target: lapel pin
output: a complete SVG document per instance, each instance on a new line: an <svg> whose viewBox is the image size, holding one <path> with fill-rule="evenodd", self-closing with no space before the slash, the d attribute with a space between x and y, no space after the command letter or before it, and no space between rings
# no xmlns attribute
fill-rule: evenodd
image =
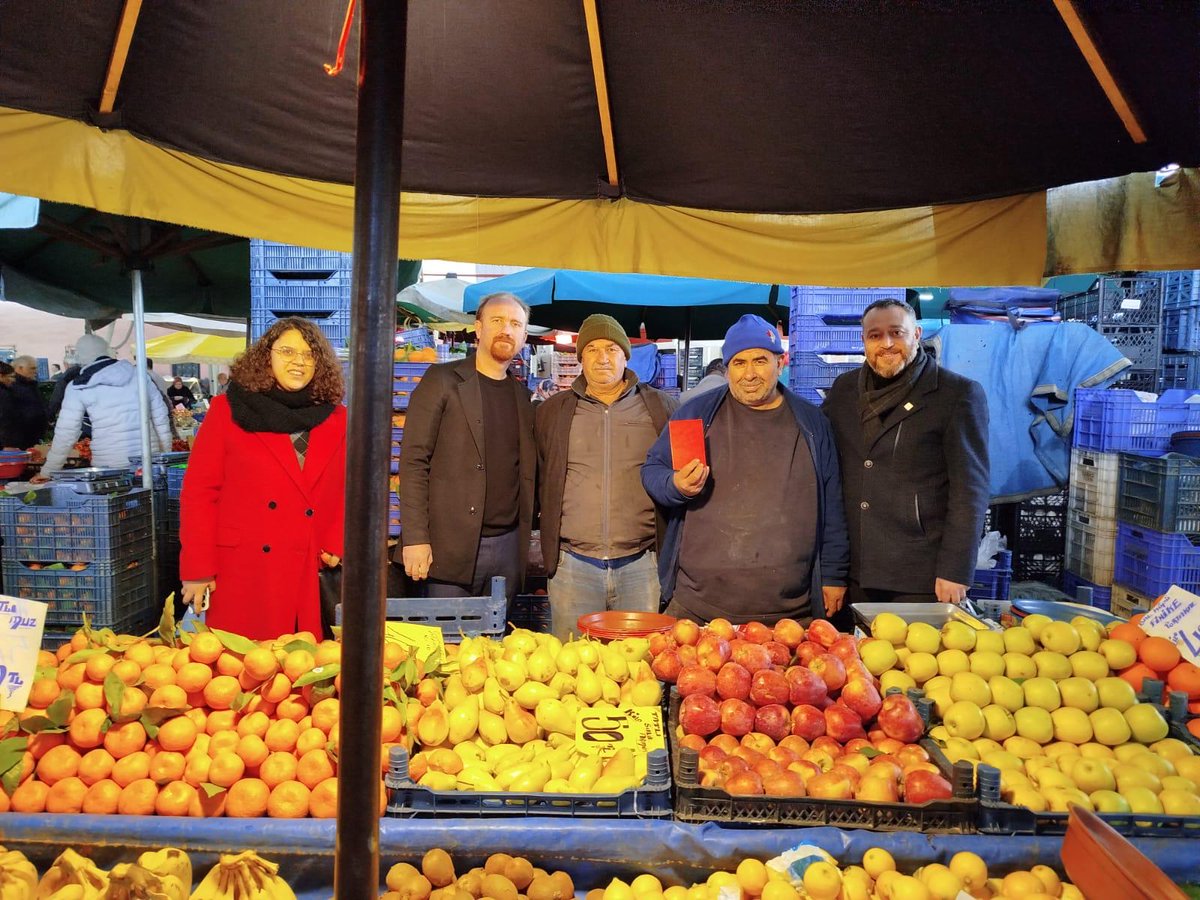
<svg viewBox="0 0 1200 900"><path fill-rule="evenodd" d="M904 405L904 409L907 411L911 411L913 409L913 405L910 401Z"/></svg>

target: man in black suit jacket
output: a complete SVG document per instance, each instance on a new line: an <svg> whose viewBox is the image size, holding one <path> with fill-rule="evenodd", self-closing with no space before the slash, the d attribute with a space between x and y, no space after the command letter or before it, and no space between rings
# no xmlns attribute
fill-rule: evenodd
<svg viewBox="0 0 1200 900"><path fill-rule="evenodd" d="M524 577L533 514L536 455L533 437L533 411L526 388L508 374L508 366L525 342L529 309L519 298L506 292L483 297L476 314L477 353L462 361L430 366L412 395L406 417L400 462L401 546L397 560L413 580L428 580L428 596L487 596L492 576L504 575L510 600Z"/></svg>
<svg viewBox="0 0 1200 900"><path fill-rule="evenodd" d="M845 510L850 532L850 580L846 603L929 600L958 604L966 597L976 565L976 556L989 496L987 399L980 384L940 367L920 346L921 331L912 307L900 300L881 300L865 309L862 322L866 361L860 370L841 375L829 390L822 408L832 423L840 457Z"/></svg>

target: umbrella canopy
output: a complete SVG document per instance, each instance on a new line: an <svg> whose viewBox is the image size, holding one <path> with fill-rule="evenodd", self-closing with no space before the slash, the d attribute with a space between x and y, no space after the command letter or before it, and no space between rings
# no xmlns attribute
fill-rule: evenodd
<svg viewBox="0 0 1200 900"><path fill-rule="evenodd" d="M405 256L837 285L1035 283L1046 267L1046 188L1200 162L1200 117L1196 117L1199 6L1190 3L1116 4L1095 0L1007 5L981 0L912 4L681 0L586 0L582 3L513 3L508 0L413 0L408 4L403 161ZM46 4L40 0L10 0L0 6L0 189L228 232L338 249L350 248L357 33L351 32L344 75L331 79L321 65L334 60L346 0L264 0L255 4L127 3ZM1154 265L1170 223L1147 205L1196 204L1194 190L1156 196L1139 174L1107 217L1122 231L1140 230L1137 243L1094 238L1109 266L1073 253L1068 264L1096 269ZM1070 216L1055 222L1054 240L1071 227ZM1200 241L1185 236L1189 256L1200 256Z"/></svg>
<svg viewBox="0 0 1200 900"><path fill-rule="evenodd" d="M247 348L245 338L239 338L184 332L179 332L150 340L146 345L147 355L157 362L221 365L230 363Z"/></svg>
<svg viewBox="0 0 1200 900"><path fill-rule="evenodd" d="M755 313L787 330L787 295L776 285L635 274L615 274L545 269L529 269L468 286L464 296L464 309L474 311L483 297L501 290L516 295L531 306L531 322L539 326L575 331L589 314L606 313L619 321L628 334L638 335L643 325L649 339L722 339L729 326L744 314Z"/></svg>

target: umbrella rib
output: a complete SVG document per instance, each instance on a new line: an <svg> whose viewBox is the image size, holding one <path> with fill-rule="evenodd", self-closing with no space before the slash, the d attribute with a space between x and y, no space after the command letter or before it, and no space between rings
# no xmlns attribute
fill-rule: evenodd
<svg viewBox="0 0 1200 900"><path fill-rule="evenodd" d="M599 26L596 0L583 0L584 9L592 67L607 169L607 179L609 186L615 189L619 187L619 179L612 124L611 110L604 67L603 51Z"/></svg>
<svg viewBox="0 0 1200 900"><path fill-rule="evenodd" d="M1143 144L1147 142L1147 137L1128 100L1117 84L1108 66L1080 16L1073 0L1053 0L1056 9L1064 21L1078 48L1088 64L1094 76L1134 143Z"/></svg>
<svg viewBox="0 0 1200 900"><path fill-rule="evenodd" d="M113 111L118 90L142 4L141 0L125 0L124 6L114 42L99 106L99 113L108 114Z"/></svg>

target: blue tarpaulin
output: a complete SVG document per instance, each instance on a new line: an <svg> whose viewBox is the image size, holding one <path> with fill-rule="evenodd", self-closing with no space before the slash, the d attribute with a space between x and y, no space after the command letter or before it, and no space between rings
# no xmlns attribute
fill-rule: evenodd
<svg viewBox="0 0 1200 900"><path fill-rule="evenodd" d="M947 863L956 851L972 851L983 857L995 874L1044 863L1060 870L1061 837L962 835L926 835L908 832L884 833L827 828L743 828L644 820L516 819L383 819L380 833L381 879L392 864L403 861L418 864L425 851L439 846L451 853L460 871L496 852L523 855L546 870L567 870L580 890L605 886L612 877L630 878L644 871L656 872L666 883L692 883L717 870L731 870L745 857L769 858L803 842L818 845L844 864L857 864L870 847L886 847L903 870L934 862ZM104 866L133 859L143 850L172 845L190 853L198 881L221 854L251 849L276 862L301 899L332 896L335 826L333 820L249 820L111 816L3 814L0 818L0 839L7 848L22 851L43 871L64 847L74 847ZM1133 844L1177 883L1200 883L1200 858L1177 839L1133 839Z"/></svg>

